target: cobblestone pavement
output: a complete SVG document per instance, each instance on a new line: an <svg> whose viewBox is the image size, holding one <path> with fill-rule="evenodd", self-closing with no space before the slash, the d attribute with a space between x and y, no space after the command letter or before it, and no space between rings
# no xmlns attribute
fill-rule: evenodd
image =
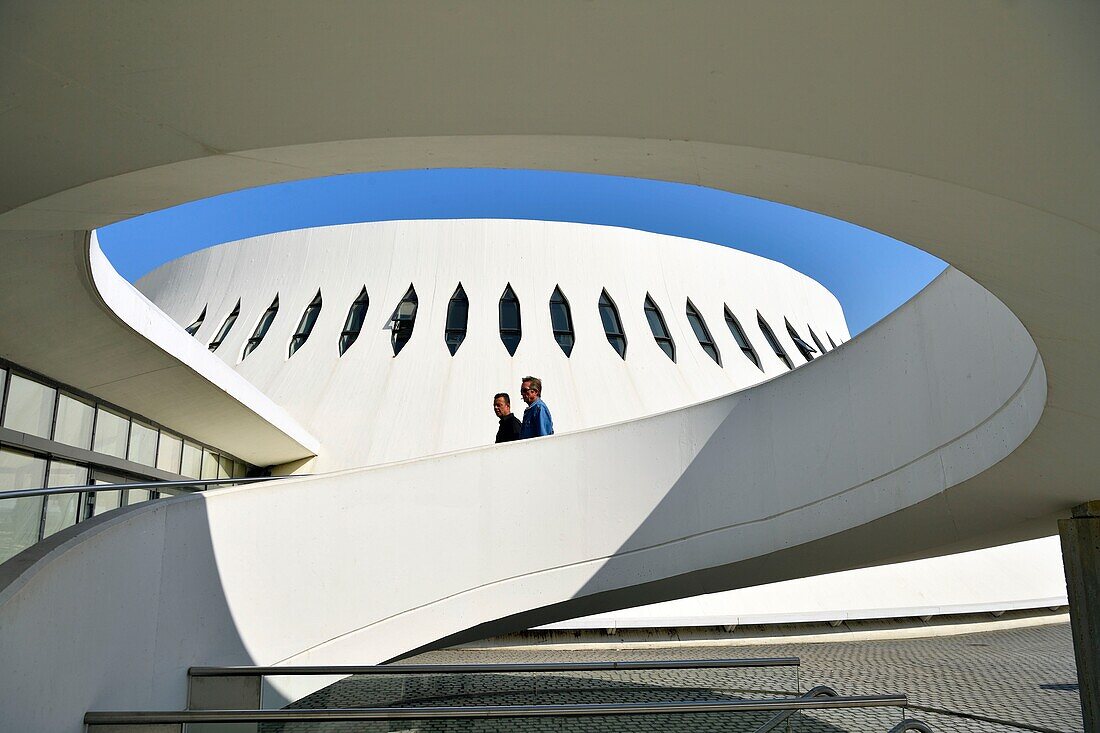
<svg viewBox="0 0 1100 733"><path fill-rule="evenodd" d="M581 650L529 649L450 649L420 655L406 663L487 663L798 656L802 668L735 670L669 670L629 672L358 677L347 678L300 701L292 707L486 705L746 699L791 694L821 684L832 686L841 696L905 692L909 697L908 717L923 719L938 733L1057 731L1073 733L1083 730L1070 631L1067 623L933 638L743 646L688 647L676 646L631 650L605 648ZM343 723L274 725L261 728L266 732L435 731L460 733L512 731L735 731L753 731L770 717L770 713L711 714L659 716L418 721L386 724ZM811 733L862 731L884 733L901 719L901 710L889 708L805 712L790 718L790 731Z"/></svg>

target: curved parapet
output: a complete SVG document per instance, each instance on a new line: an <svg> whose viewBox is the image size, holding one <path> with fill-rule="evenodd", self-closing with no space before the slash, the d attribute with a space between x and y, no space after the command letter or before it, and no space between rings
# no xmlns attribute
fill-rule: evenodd
<svg viewBox="0 0 1100 733"><path fill-rule="evenodd" d="M318 441L288 413L209 352L119 276L101 252L92 233L49 234L0 232L5 264L0 273L0 356L223 449L257 465L281 464L314 455L319 449Z"/></svg>
<svg viewBox="0 0 1100 733"><path fill-rule="evenodd" d="M654 416L560 436L300 479L261 488L235 488L133 508L82 533L71 531L49 539L43 558L0 591L0 657L37 660L33 666L0 669L0 705L27 729L75 729L85 709L171 708L183 704L185 670L191 664L378 662L432 644L513 630L587 613L932 553L947 545L997 543L1045 531L1053 508L1028 485L983 473L1027 439L1041 416L1047 387L1042 362L1029 335L1002 303L962 274L949 269L914 299L859 339L791 374L732 395ZM58 642L54 628L96 628ZM48 708L34 694L46 686L53 691Z"/></svg>

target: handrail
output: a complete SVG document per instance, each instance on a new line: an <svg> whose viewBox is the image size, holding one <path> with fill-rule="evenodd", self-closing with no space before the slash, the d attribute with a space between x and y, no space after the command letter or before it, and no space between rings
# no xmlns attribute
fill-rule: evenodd
<svg viewBox="0 0 1100 733"><path fill-rule="evenodd" d="M236 722L240 723L348 721L422 719L567 717L734 712L881 707L906 707L908 697L903 694L854 696L825 699L785 698L754 700L714 701L691 701L675 703L609 703L504 706L436 707L403 708L399 707L250 710L132 711L122 712L91 711L84 715L86 725L119 725Z"/></svg>
<svg viewBox="0 0 1100 733"><path fill-rule="evenodd" d="M132 489L152 489L159 490L167 488L181 489L186 487L207 486L226 484L244 484L290 478L299 478L310 474L301 474L292 476L269 476L265 477L167 481L138 482L130 483L113 483L67 486L47 488L0 491L0 500L6 499L61 494Z"/></svg>
<svg viewBox="0 0 1100 733"><path fill-rule="evenodd" d="M773 730L787 720L794 714L795 710L788 710L777 714L757 728L753 733L766 733ZM833 698L839 698L838 694L832 687L821 685L813 688L802 695L801 699L816 699L824 697Z"/></svg>
<svg viewBox="0 0 1100 733"><path fill-rule="evenodd" d="M221 666L192 666L188 671L189 677L209 677L341 675L485 674L490 673L525 672L697 669L708 669L789 666L800 666L799 657L778 657L772 658L711 659L654 661L642 660L603 661L597 662L529 663L447 664L431 664L344 666Z"/></svg>

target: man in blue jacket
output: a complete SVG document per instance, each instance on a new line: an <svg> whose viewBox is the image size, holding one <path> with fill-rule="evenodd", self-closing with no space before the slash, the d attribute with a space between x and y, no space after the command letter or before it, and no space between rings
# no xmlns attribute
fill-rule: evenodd
<svg viewBox="0 0 1100 733"><path fill-rule="evenodd" d="M520 390L523 401L528 405L524 412L520 434L521 439L552 435L554 432L551 414L545 403L541 399L541 392L542 384L540 378L528 376L522 379Z"/></svg>

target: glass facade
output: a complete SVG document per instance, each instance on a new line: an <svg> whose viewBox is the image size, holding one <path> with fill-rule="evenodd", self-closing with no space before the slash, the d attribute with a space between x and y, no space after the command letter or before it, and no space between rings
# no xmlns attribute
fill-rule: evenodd
<svg viewBox="0 0 1100 733"><path fill-rule="evenodd" d="M95 411L94 406L84 401L62 392L59 397L54 435L53 439L58 442L84 449L91 449Z"/></svg>
<svg viewBox="0 0 1100 733"><path fill-rule="evenodd" d="M88 485L93 478L98 484L156 480L164 476L154 468L172 475L198 478L200 473L215 478L232 478L248 474L249 466L233 457L185 439L118 409L101 404L93 398L80 395L45 378L25 373L16 365L0 365L0 415L4 427L47 442L16 436L0 444L0 491L28 490ZM157 498L158 492L147 489L117 489L0 499L0 563L34 543L82 520L117 507ZM209 467L201 466L204 452L209 456Z"/></svg>
<svg viewBox="0 0 1100 733"><path fill-rule="evenodd" d="M182 438L162 430L158 444L156 465L158 469L182 475L181 470L181 461L183 445Z"/></svg>
<svg viewBox="0 0 1100 733"><path fill-rule="evenodd" d="M128 460L147 466L154 466L156 462L157 450L158 431L153 427L134 420L131 424L128 453Z"/></svg>
<svg viewBox="0 0 1100 733"><path fill-rule="evenodd" d="M54 403L57 393L55 389L18 374L10 374L3 423L6 428L43 438L50 438L53 417Z"/></svg>
<svg viewBox="0 0 1100 733"><path fill-rule="evenodd" d="M0 563L37 542L43 504L43 496L8 499L0 501ZM0 491L43 485L46 469L46 460L29 453L0 447Z"/></svg>
<svg viewBox="0 0 1100 733"><path fill-rule="evenodd" d="M126 458L130 421L124 416L100 407L96 411L96 419L93 451L120 458Z"/></svg>
<svg viewBox="0 0 1100 733"><path fill-rule="evenodd" d="M54 495L46 497L46 506L43 529L43 538L53 534L76 523L81 500L83 495L79 493ZM47 481L47 487L87 485L89 471L87 467L54 459L50 463Z"/></svg>
<svg viewBox="0 0 1100 733"><path fill-rule="evenodd" d="M202 447L189 441L184 441L182 451L182 463L180 474L188 478L196 479L200 478L202 459Z"/></svg>

